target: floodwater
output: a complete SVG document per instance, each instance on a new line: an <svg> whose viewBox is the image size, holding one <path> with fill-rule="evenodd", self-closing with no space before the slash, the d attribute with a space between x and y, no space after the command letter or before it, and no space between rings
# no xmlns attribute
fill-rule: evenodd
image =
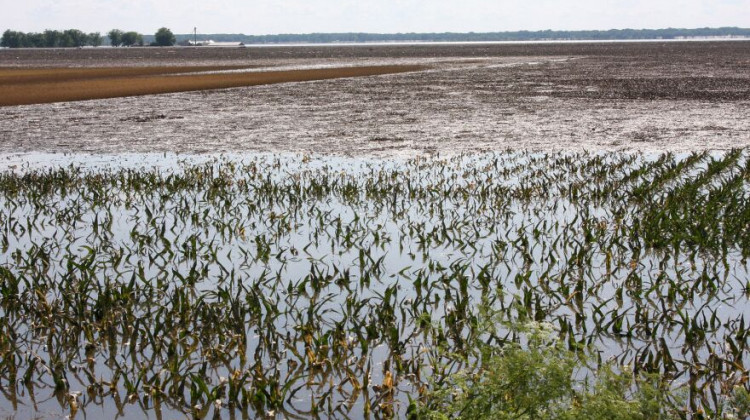
<svg viewBox="0 0 750 420"><path fill-rule="evenodd" d="M364 405L384 400L372 387L368 398L352 391L344 366L378 386L398 360L406 370L396 374L396 391L391 406L403 415L407 398L421 386L413 374L427 375L435 368L428 363L441 339L417 331L423 317L444 329L456 351L472 342L470 324L450 324L477 315L480 307L491 307L508 323L531 317L558 327L564 337L594 346L604 360L633 365L645 354L656 354L655 368L687 372L694 361L726 352L726 342L744 331L739 321L749 317L746 293L748 266L741 248L695 252L686 246L658 251L641 242L635 223L649 218L651 208L625 198L602 203L594 197L603 188L628 189L613 194L628 198L629 189L646 188L660 176L658 170L621 187L621 179L639 168L686 161L694 155L671 157L625 153L594 154L506 152L411 160L275 154L189 155L166 154L82 155L41 154L1 156L2 167L16 174L74 180L61 190L4 188L0 201L5 244L0 264L18 278L32 278L46 290L47 305L63 305L73 265L89 266L95 283L134 284L145 297L156 283L164 299L135 301L130 309L145 321L132 327L157 336L162 316L151 312L153 307L176 308L172 295L187 287L195 304L217 304L216 289L229 289L247 304L264 295L260 318L244 318L247 357L298 389L277 415L308 415L314 401L328 401L328 415L365 416ZM70 394L80 392L81 418L119 411L122 417L158 416L152 400L128 392L120 382L117 394L91 391L87 376L108 382L119 371L108 362L112 348L102 347L87 356L78 348L68 355ZM307 321L315 324L315 337L326 337L318 351L333 352L337 342L329 337L341 328L352 344L368 324L384 331L395 328L393 337L371 336L326 372L301 370L295 359L310 347L304 332ZM18 386L4 405L6 412L56 417L70 412L67 399L56 395L42 370L33 390ZM5 310L21 353L51 360L45 339L50 333ZM131 369L165 351L152 343L139 345L117 332L115 357ZM711 164L730 155L716 152L697 159L689 169L654 193L656 197L699 181ZM233 330L221 326L209 336L199 335L204 326L197 322L191 329L207 342L187 356L186 372L194 374L213 342ZM743 152L716 178L717 186L748 169L748 158ZM170 400L157 409L168 416L189 415L191 404ZM221 364L202 374L214 386L233 372ZM201 415L258 415L224 404ZM695 332L692 322L710 323L703 339L686 342L686 331ZM184 189L180 176L208 176L211 182ZM96 319L62 320L61 331ZM612 168L621 168L599 179L594 176ZM159 363L147 374L159 376ZM575 200L566 192L581 189ZM99 299L93 292L84 301ZM161 185L151 192L147 184Z"/></svg>

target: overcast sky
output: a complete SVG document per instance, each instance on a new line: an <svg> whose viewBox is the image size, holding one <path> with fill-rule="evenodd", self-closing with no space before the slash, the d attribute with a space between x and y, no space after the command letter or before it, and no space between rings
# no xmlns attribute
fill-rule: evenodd
<svg viewBox="0 0 750 420"><path fill-rule="evenodd" d="M263 34L324 32L482 32L555 29L559 30L629 28L635 29L677 27L685 28L729 26L750 27L750 0L441 0L226 0L222 1L200 0L0 0L0 31L12 29L26 32L74 28L90 32L96 31L105 32L114 28L152 34L160 27L166 26L176 33L190 33L196 26L199 33L230 33Z"/></svg>

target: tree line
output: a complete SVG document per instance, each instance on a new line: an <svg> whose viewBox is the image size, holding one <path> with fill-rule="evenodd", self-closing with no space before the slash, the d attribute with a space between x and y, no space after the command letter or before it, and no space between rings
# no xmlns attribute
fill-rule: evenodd
<svg viewBox="0 0 750 420"><path fill-rule="evenodd" d="M27 33L9 30L5 31L0 39L0 46L12 48L45 48L95 46L102 46L103 38L99 32L86 33L76 29L69 29L64 31L52 30L46 30L40 33Z"/></svg>
<svg viewBox="0 0 750 420"><path fill-rule="evenodd" d="M107 35L110 40L110 44L115 47L124 46L140 46L144 45L143 35L133 31L124 32L118 29L114 29L109 31Z"/></svg>
<svg viewBox="0 0 750 420"><path fill-rule="evenodd" d="M202 34L201 37L218 41L243 42L247 44L281 43L390 42L461 42L486 41L582 40L628 40L651 39L673 39L703 37L750 37L750 29L734 27L685 29L677 28L655 29L625 29L578 31L554 31L550 30L538 31L446 33L403 33L389 34L367 33L327 33L260 35L230 34ZM65 31L47 30L42 33L28 33L6 30L0 41L0 46L13 48L46 47L68 47L101 46L104 38L97 32L87 34L79 30L70 29ZM133 31L125 32L115 28L107 33L111 46L138 46L142 45L169 46L179 42L193 39L194 34L182 34L174 35L168 28L161 28L153 35L143 35Z"/></svg>
<svg viewBox="0 0 750 420"><path fill-rule="evenodd" d="M445 33L399 33L391 34L369 33L321 33L299 34L257 35L233 34L202 34L201 38L223 41L242 42L246 44L281 43L324 43L345 42L349 43L368 42L450 42L515 41L564 40L622 40L673 39L703 37L750 37L750 28L723 27L721 28L705 28L685 29L677 28L655 29L623 29L601 30L559 31L548 30L536 31ZM192 40L194 34L177 34L177 41Z"/></svg>
<svg viewBox="0 0 750 420"><path fill-rule="evenodd" d="M17 48L57 48L90 46L97 47L102 45L104 39L99 32L85 33L75 28L62 31L54 30L46 30L40 33L26 33L18 31L6 30L0 39L0 47ZM113 29L107 33L110 45L117 47L124 46L144 46L144 36L138 32ZM160 46L170 46L175 44L175 36L168 28L160 28L153 37L154 41L149 45Z"/></svg>

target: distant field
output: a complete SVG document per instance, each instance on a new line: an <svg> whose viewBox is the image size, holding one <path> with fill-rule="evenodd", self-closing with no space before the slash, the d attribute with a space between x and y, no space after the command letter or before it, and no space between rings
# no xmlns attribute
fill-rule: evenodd
<svg viewBox="0 0 750 420"><path fill-rule="evenodd" d="M318 80L397 73L420 70L422 66L389 65L385 66L372 66L276 71L223 73L227 70L237 70L237 66L228 66L151 67L129 68L124 67L104 68L58 68L0 69L0 82L3 92L0 96L0 106L8 106L84 100L225 88L291 82ZM206 71L217 72L207 74Z"/></svg>
<svg viewBox="0 0 750 420"><path fill-rule="evenodd" d="M182 153L269 151L382 156L468 152L480 150L595 150L688 151L750 146L750 79L750 42L675 42L405 45L314 46L226 48L109 48L0 50L0 100L7 104L71 100L32 106L0 106L0 152L169 152L178 150ZM196 74L205 70L253 68L244 74ZM261 84L327 78L314 83ZM374 77L342 77L401 71L401 73ZM163 95L114 97L191 90ZM402 72L420 66L428 71ZM87 98L110 98L93 101L72 101Z"/></svg>

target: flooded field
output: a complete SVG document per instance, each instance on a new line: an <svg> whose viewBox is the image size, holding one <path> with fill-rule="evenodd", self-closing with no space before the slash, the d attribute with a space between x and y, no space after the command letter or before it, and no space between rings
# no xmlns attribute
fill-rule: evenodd
<svg viewBox="0 0 750 420"><path fill-rule="evenodd" d="M85 167L22 162L0 176L2 274L2 365L0 371L6 412L96 415L104 408L131 418L172 413L199 416L387 416L405 412L408 395L417 397L439 376L479 367L478 343L499 343L513 338L501 328L489 333L478 320L489 311L510 325L534 320L551 324L571 349L588 348L599 358L663 375L671 384L689 391L689 409L721 407L735 385L746 384L749 229L748 185L750 162L747 152L738 151L682 155L596 154L509 152L404 161L269 155L187 158L142 156L118 168L104 162Z"/></svg>
<svg viewBox="0 0 750 420"><path fill-rule="evenodd" d="M489 354L522 340L515 327L534 323L550 330L565 349L587 359L589 373L611 365L638 375L649 373L682 397L669 401L682 415L736 416L734 401L748 386L750 211L750 55L747 42L695 43L337 47L217 49L0 50L4 72L67 66L70 76L130 66L151 77L167 66L253 66L253 71L292 71L381 66L421 66L408 73L85 101L0 107L0 415L49 418L316 418L404 418L410 405L432 403L435 389L461 374L482 373Z"/></svg>

